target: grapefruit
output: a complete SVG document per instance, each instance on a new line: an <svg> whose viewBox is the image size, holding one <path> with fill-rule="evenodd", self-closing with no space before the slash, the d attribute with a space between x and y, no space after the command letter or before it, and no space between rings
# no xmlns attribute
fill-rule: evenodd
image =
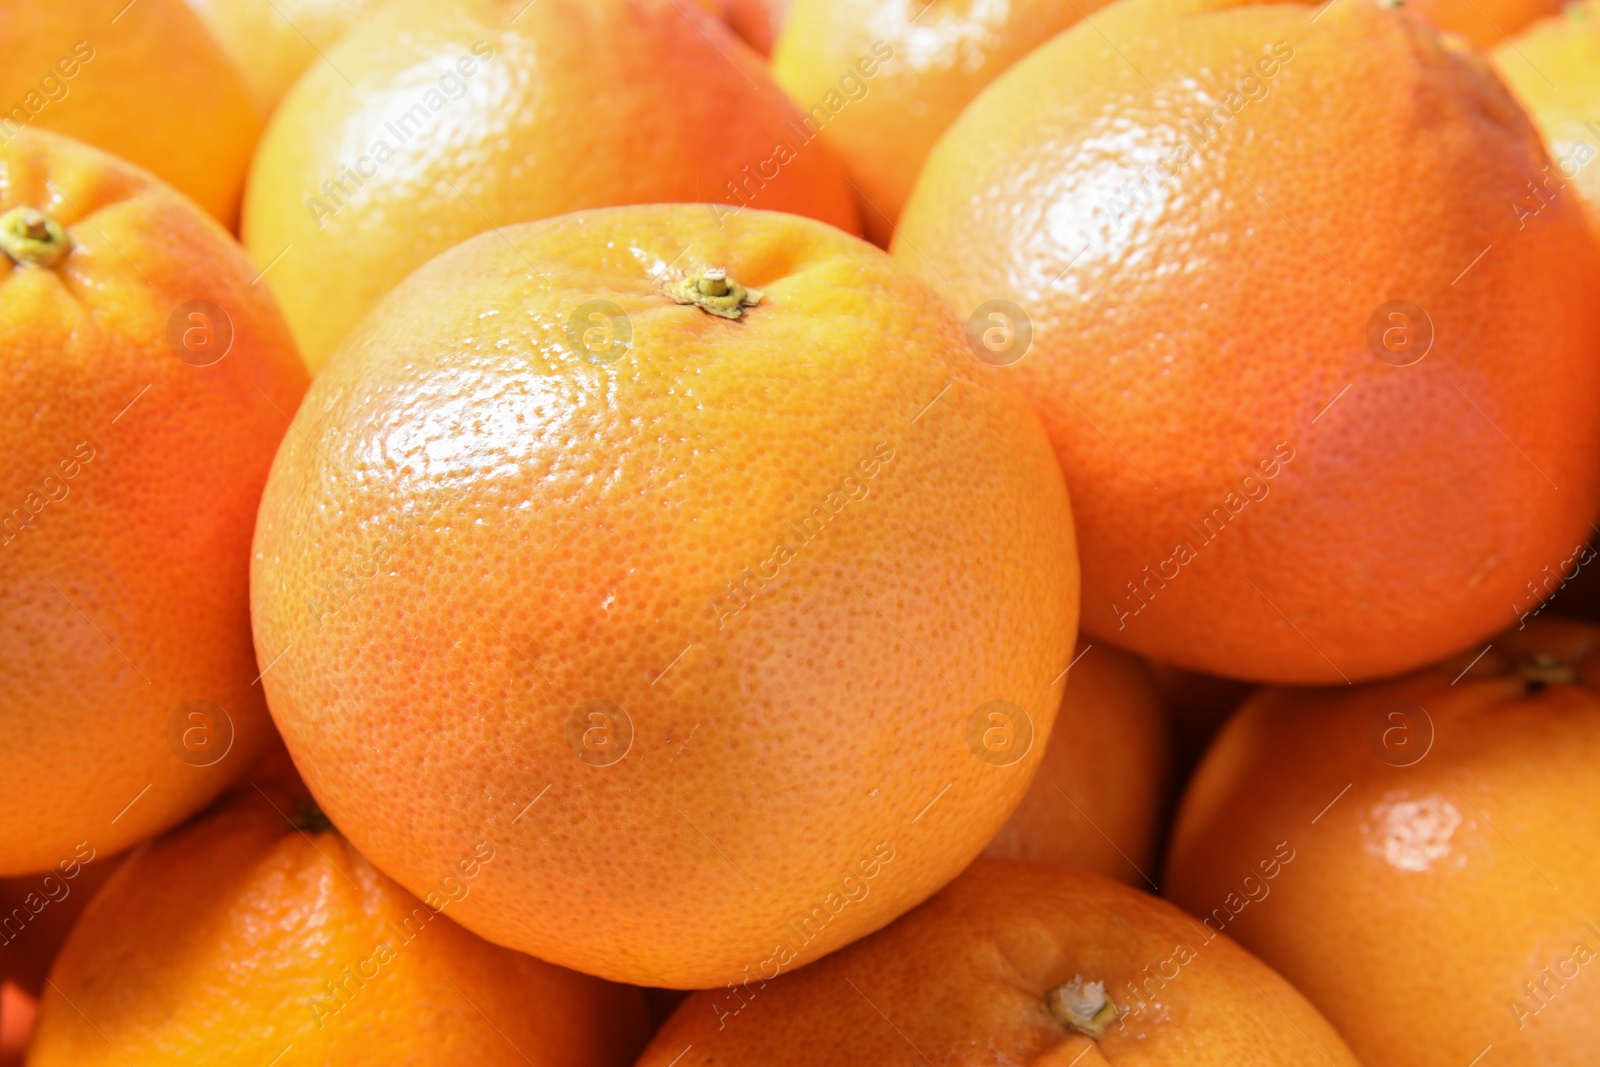
<svg viewBox="0 0 1600 1067"><path fill-rule="evenodd" d="M1066 679L1066 690L1049 743L1027 795L985 851L991 856L1057 863L1083 868L1141 888L1155 888L1157 846L1171 786L1172 749L1165 708L1150 671L1139 658L1106 645L1081 647Z"/></svg>
<svg viewBox="0 0 1600 1067"><path fill-rule="evenodd" d="M84 913L51 973L27 1062L34 1067L172 1063L310 1065L468 1062L495 1065L559 1063L583 1067L626 1067L646 1036L643 995L485 943L454 924L449 915L502 856L486 838L422 900L407 893L360 856L303 798L264 789L242 791L204 818L162 838L132 856Z"/></svg>
<svg viewBox="0 0 1600 1067"><path fill-rule="evenodd" d="M1197 1067L1355 1067L1356 1060L1332 1028L1298 992L1260 961L1165 902L1096 875L1056 866L984 858L926 904L874 935L794 974L693 994L658 1034L639 1061L639 1067L667 1067L679 1056L687 1064L762 1064L774 1067L864 1067L889 1063L929 1063L961 1067L1013 1064L1053 1067L1117 1064L1180 1064Z"/></svg>
<svg viewBox="0 0 1600 1067"><path fill-rule="evenodd" d="M699 5L663 0L545 0L529 5L487 0L401 0L364 19L299 82L272 119L252 168L243 228L244 240L277 295L311 367L319 369L335 345L383 294L428 260L467 238L502 226L600 206L676 201L712 201L702 212L715 222L753 208L811 215L853 232L859 224L842 172L825 149L802 140L797 111L772 81L760 59Z"/></svg>
<svg viewBox="0 0 1600 1067"><path fill-rule="evenodd" d="M792 969L875 929L934 892L981 851L1022 797L1047 745L1074 636L1077 576L1067 495L1037 422L1003 377L976 358L938 298L869 245L813 220L750 210L717 223L701 205L659 205L583 212L481 236L434 260L386 297L318 377L275 466L258 522L253 579L254 618L270 704L295 763L324 809L376 865L419 894L484 834L505 842L505 858L454 916L485 938L588 973L644 985L703 989L762 966Z"/></svg>
<svg viewBox="0 0 1600 1067"><path fill-rule="evenodd" d="M885 248L927 155L947 127L990 82L1046 40L1104 5L1107 0L1026 0L1001 5L960 0L796 0L773 49L773 75L804 112L801 121L832 149L848 170L867 236Z"/></svg>
<svg viewBox="0 0 1600 1067"><path fill-rule="evenodd" d="M273 738L251 640L248 599L249 549L258 501L275 451L306 386L306 374L284 322L239 247L210 217L146 173L65 137L28 129L0 148L0 451L0 705L0 807L27 815L0 824L0 876L52 871L88 852L108 857L196 812L248 769Z"/></svg>
<svg viewBox="0 0 1600 1067"><path fill-rule="evenodd" d="M1600 258L1574 197L1556 197L1526 221L1509 209L1553 168L1531 123L1478 53L1397 8L1368 3L1249 3L1242 0L1126 0L1056 37L996 80L957 120L931 155L901 221L895 257L941 291L973 328L1024 337L1005 359L1046 423L1073 492L1084 564L1086 634L1189 669L1252 681L1349 683L1414 669L1497 633L1529 580L1585 539L1600 503Z"/></svg>
<svg viewBox="0 0 1600 1067"><path fill-rule="evenodd" d="M234 64L246 84L261 116L269 116L290 86L306 68L318 62L357 20L377 6L377 0L188 0Z"/></svg>
<svg viewBox="0 0 1600 1067"><path fill-rule="evenodd" d="M7 44L7 60L0 75L0 144L8 144L24 129L48 129L83 140L153 172L193 200L227 227L236 224L245 175L260 128L244 82L194 13L180 0L73 0L69 3L38 3L31 0L0 0L0 32Z"/></svg>
<svg viewBox="0 0 1600 1067"><path fill-rule="evenodd" d="M1560 198L1575 199L1586 205L1592 224L1600 227L1600 112L1600 0L1570 4L1563 13L1540 20L1490 53L1497 69L1543 133L1552 158L1552 173L1539 175L1508 207L1524 226L1542 216L1546 202Z"/></svg>
<svg viewBox="0 0 1600 1067"><path fill-rule="evenodd" d="M1600 627L1538 617L1459 657L1400 679L1353 688L1262 690L1228 723L1189 785L1174 832L1167 873L1169 895L1207 925L1235 938L1297 985L1342 1033L1366 1067L1459 1067L1476 1059L1510 1066L1587 1063L1600 1036L1600 983L1587 980L1600 950L1600 857L1580 843L1600 834L1600 703L1592 683L1600 671Z"/></svg>

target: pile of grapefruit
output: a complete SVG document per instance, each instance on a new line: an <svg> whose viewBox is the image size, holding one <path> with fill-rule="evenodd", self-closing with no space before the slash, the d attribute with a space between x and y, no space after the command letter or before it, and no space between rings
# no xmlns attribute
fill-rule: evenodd
<svg viewBox="0 0 1600 1067"><path fill-rule="evenodd" d="M1321 0L0 0L0 824L0 1067L536 1064L540 1067L1269 1067L1579 1067L1600 1057L1600 499L1600 9L1595 0Z"/></svg>

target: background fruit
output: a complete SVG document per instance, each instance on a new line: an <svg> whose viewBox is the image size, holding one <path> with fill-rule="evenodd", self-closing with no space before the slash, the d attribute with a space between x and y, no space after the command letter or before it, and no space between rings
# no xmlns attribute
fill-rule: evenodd
<svg viewBox="0 0 1600 1067"><path fill-rule="evenodd" d="M291 91L265 136L253 168L244 228L246 244L267 273L311 366L318 367L349 328L390 288L431 257L489 228L602 205L707 200L812 215L853 232L859 223L840 170L820 146L801 144L790 124L799 114L733 33L694 6L666 0L545 0L522 11L496 0L404 0L367 18ZM723 218L731 209L704 207L707 219Z"/></svg>
<svg viewBox="0 0 1600 1067"><path fill-rule="evenodd" d="M1600 944L1600 857L1578 843L1600 834L1600 709L1591 681L1600 669L1600 627L1537 618L1502 636L1467 670L1475 651L1402 679L1353 689L1262 691L1229 723L1189 787L1175 829L1167 876L1172 899L1257 953L1305 993L1341 1031L1367 1067L1460 1067L1493 1045L1493 1062L1510 1065L1585 1063L1600 1037L1600 982L1588 981ZM1282 841L1296 856L1272 882L1249 877Z"/></svg>
<svg viewBox="0 0 1600 1067"><path fill-rule="evenodd" d="M0 1067L20 1067L37 1010L36 998L55 957L81 911L117 867L118 858L98 856L86 864L73 859L47 873L0 880Z"/></svg>
<svg viewBox="0 0 1600 1067"><path fill-rule="evenodd" d="M983 88L1038 45L1101 6L1107 0L1021 0L1015 3L994 4L957 0L796 0L773 52L773 75L807 115L803 119L844 162L857 196L865 231L873 241L885 247L926 157L942 133Z"/></svg>
<svg viewBox="0 0 1600 1067"><path fill-rule="evenodd" d="M1178 781L1185 780L1226 720L1257 687L1250 684L1186 669L1157 661L1146 660L1146 664L1166 710L1173 735Z"/></svg>
<svg viewBox="0 0 1600 1067"><path fill-rule="evenodd" d="M1141 888L1155 885L1158 839L1171 785L1172 754L1166 713L1148 668L1138 658L1103 644L1081 649L1066 679L1066 690L1050 740L1027 795L985 851L990 856L1063 864L1089 870Z"/></svg>
<svg viewBox="0 0 1600 1067"><path fill-rule="evenodd" d="M37 1011L37 1000L18 985L8 980L0 980L0 1067L21 1067L27 1043Z"/></svg>
<svg viewBox="0 0 1600 1067"><path fill-rule="evenodd" d="M1033 344L1011 369L1035 400L1067 473L1083 549L1086 634L1192 669L1255 680L1340 683L1407 670L1492 635L1541 569L1568 556L1600 506L1600 304L1600 261L1571 197L1548 203L1521 230L1512 206L1549 164L1534 129L1475 53L1450 45L1414 17L1370 3L1238 5L1229 0L1127 0L1052 40L993 83L935 148L902 220L895 257L942 290L962 315L1010 300L1019 331L1030 320ZM1539 359L1528 359L1527 337L1539 336Z"/></svg>
<svg viewBox="0 0 1600 1067"><path fill-rule="evenodd" d="M321 58L359 18L377 6L379 0L189 0L241 74L261 115L269 116L290 86L303 71Z"/></svg>
<svg viewBox="0 0 1600 1067"><path fill-rule="evenodd" d="M1488 49L1502 45L1507 38L1541 17L1555 14L1562 9L1562 0L1412 0L1405 7L1443 29L1463 35L1481 48Z"/></svg>
<svg viewBox="0 0 1600 1067"><path fill-rule="evenodd" d="M654 986L712 987L777 956L795 967L878 927L936 890L983 848L1024 793L1048 738L1074 636L1077 580L1069 508L1053 458L1026 405L973 356L939 300L868 245L808 219L750 211L717 222L699 205L662 205L585 212L480 237L431 262L385 299L317 379L275 467L257 530L253 617L264 662L290 649L265 677L275 717L307 784L354 843L416 892L483 835L505 844L506 858L455 917L492 940L592 973ZM763 295L737 322L671 300L661 284L716 265Z"/></svg>
<svg viewBox="0 0 1600 1067"><path fill-rule="evenodd" d="M746 43L761 56L770 56L776 39L787 20L793 0L723 0L717 5L719 17Z"/></svg>
<svg viewBox="0 0 1600 1067"><path fill-rule="evenodd" d="M881 932L789 976L694 994L659 1033L639 1061L639 1067L665 1067L689 1045L698 1063L758 1063L781 1067L905 1063L908 1045L929 1062L959 1066L1002 1063L1048 1065L1130 1063L1271 1067L1351 1065L1356 1062L1327 1022L1279 976L1224 937L1209 940L1195 922L1164 902L1091 874L1062 867L984 858L938 895ZM1046 1006L1050 991L1075 980L1100 983L1121 1014L1096 1040L1067 1028ZM1164 965L1176 974L1167 980L1154 976ZM1141 982L1158 992L1140 994Z"/></svg>
<svg viewBox="0 0 1600 1067"><path fill-rule="evenodd" d="M1575 196L1587 205L1591 222L1600 225L1600 95L1600 0L1570 4L1564 13L1543 19L1497 47L1491 55L1498 71L1525 106L1543 134L1556 163L1554 180L1537 191L1539 198Z"/></svg>
<svg viewBox="0 0 1600 1067"><path fill-rule="evenodd" d="M48 872L0 880L0 982L14 982L20 989L37 996L54 959L80 913L114 871L121 859L84 851L94 857L86 863L75 857Z"/></svg>
<svg viewBox="0 0 1600 1067"><path fill-rule="evenodd" d="M7 59L0 73L0 143L8 143L24 128L43 128L71 135L148 169L190 197L230 228L236 220L244 177L259 129L243 82L197 18L181 0L73 0L69 3L0 0L0 33L7 43Z"/></svg>
<svg viewBox="0 0 1600 1067"><path fill-rule="evenodd" d="M271 734L250 639L247 559L257 503L274 452L307 382L287 330L266 292L250 285L255 273L231 239L194 206L145 174L85 145L30 129L0 148L0 212L35 208L64 226L69 252L48 267L20 266L0 255L0 454L0 727L0 808L28 815L0 822L0 875L52 869L85 849L107 857L198 810L259 756Z"/></svg>
<svg viewBox="0 0 1600 1067"><path fill-rule="evenodd" d="M643 995L487 944L454 924L448 915L500 857L491 842L463 858L458 874L420 901L392 883L309 810L283 794L249 791L228 801L214 814L155 842L129 859L81 918L58 961L43 999L29 1067L69 1064L246 1063L371 1065L396 1063L572 1064L576 1067L619 1067L628 1063L646 1035Z"/></svg>

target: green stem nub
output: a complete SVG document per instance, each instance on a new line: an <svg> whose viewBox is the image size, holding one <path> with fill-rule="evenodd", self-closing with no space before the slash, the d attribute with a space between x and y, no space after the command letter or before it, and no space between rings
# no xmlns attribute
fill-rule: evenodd
<svg viewBox="0 0 1600 1067"><path fill-rule="evenodd" d="M757 305L763 297L760 290L746 289L729 276L724 268L712 267L688 274L680 280L667 282L662 287L665 294L679 304L693 304L710 314L731 319L741 319L745 308Z"/></svg>
<svg viewBox="0 0 1600 1067"><path fill-rule="evenodd" d="M1551 685L1574 684L1578 679L1577 672L1571 664L1547 653L1540 653L1522 661L1517 666L1517 672L1527 690L1531 692L1538 692Z"/></svg>
<svg viewBox="0 0 1600 1067"><path fill-rule="evenodd" d="M1052 1016L1065 1026L1093 1038L1098 1038L1120 1016L1116 1005L1106 993L1103 982L1086 982L1078 975L1071 980L1049 991L1046 996L1046 1005Z"/></svg>
<svg viewBox="0 0 1600 1067"><path fill-rule="evenodd" d="M292 825L297 829L311 833L322 833L336 830L331 821L315 802L309 798L301 798L297 804L293 815L290 820Z"/></svg>
<svg viewBox="0 0 1600 1067"><path fill-rule="evenodd" d="M50 267L71 251L73 243L70 235L55 219L32 207L22 206L14 208L0 216L0 251L19 265L42 268Z"/></svg>

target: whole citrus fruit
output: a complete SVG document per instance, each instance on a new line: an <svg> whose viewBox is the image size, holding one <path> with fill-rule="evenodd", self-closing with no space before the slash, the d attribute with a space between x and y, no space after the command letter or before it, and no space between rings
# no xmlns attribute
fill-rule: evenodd
<svg viewBox="0 0 1600 1067"><path fill-rule="evenodd" d="M270 115L291 85L305 69L320 60L358 19L377 6L378 0L189 0L235 65L263 116Z"/></svg>
<svg viewBox="0 0 1600 1067"><path fill-rule="evenodd" d="M1564 0L1411 0L1406 5L1407 9L1425 18L1439 28L1461 34L1481 48L1488 49L1502 45L1508 38L1536 20L1560 12Z"/></svg>
<svg viewBox="0 0 1600 1067"><path fill-rule="evenodd" d="M1550 165L1535 130L1476 52L1399 10L1361 1L1322 6L1230 0L1126 0L1050 41L1000 78L964 113L933 152L903 217L894 255L941 290L995 344L1042 414L1072 488L1084 566L1083 626L1089 635L1188 668L1256 681L1349 682L1414 668L1495 633L1528 580L1568 553L1600 506L1600 259L1573 198L1556 198L1523 225L1507 206Z"/></svg>
<svg viewBox="0 0 1600 1067"><path fill-rule="evenodd" d="M1355 1067L1355 1060L1327 1022L1284 979L1224 937L1212 935L1168 903L1090 873L1052 865L981 859L933 899L874 935L792 975L696 993L675 1013L639 1060L639 1067L665 1067L689 1047L688 1063L843 1067L922 1062L959 1067L1004 1064L1062 1067L1116 1063L1232 1067Z"/></svg>
<svg viewBox="0 0 1600 1067"><path fill-rule="evenodd" d="M1509 207L1520 218L1535 221L1548 201L1574 196L1586 205L1592 222L1600 233L1600 0L1570 4L1565 13L1539 21L1491 52L1494 64L1542 132L1553 158L1551 171L1536 176Z"/></svg>
<svg viewBox="0 0 1600 1067"><path fill-rule="evenodd" d="M217 795L260 755L272 735L250 637L247 563L257 504L273 456L307 381L285 324L238 246L217 224L152 177L85 145L47 133L28 130L0 148L0 452L0 703L0 808L20 814L0 824L0 876L50 870L87 849L107 857L183 819Z"/></svg>
<svg viewBox="0 0 1600 1067"><path fill-rule="evenodd" d="M0 144L8 144L24 128L45 128L83 140L145 168L189 196L214 217L231 228L236 220L246 171L260 127L243 81L194 13L180 0L74 0L70 3L39 3L34 0L0 0L0 32L7 44L6 64L0 70Z"/></svg>
<svg viewBox="0 0 1600 1067"><path fill-rule="evenodd" d="M1049 741L1030 790L986 850L989 856L1068 864L1134 885L1155 887L1158 838L1170 791L1172 756L1166 713L1148 668L1138 657L1097 643L1081 649L1066 678L1066 691Z"/></svg>
<svg viewBox="0 0 1600 1067"><path fill-rule="evenodd" d="M251 176L244 221L245 244L264 269L313 369L381 295L430 258L469 237L501 226L598 206L676 201L717 201L701 211L719 221L749 206L807 214L854 232L858 219L841 171L826 151L797 137L798 112L766 74L763 64L721 24L696 6L667 0L544 0L532 5L489 0L401 0L364 20L286 97L263 139Z"/></svg>
<svg viewBox="0 0 1600 1067"><path fill-rule="evenodd" d="M1339 1029L1367 1067L1460 1067L1476 1058L1503 1065L1587 1064L1600 1034L1600 879L1600 857L1583 843L1600 835L1600 702L1592 683L1600 674L1600 627L1561 620L1536 619L1495 639L1491 647L1397 680L1353 688L1263 690L1230 721L1193 779L1180 811L1166 872L1172 899L1255 952L1301 989ZM1278 849L1295 854L1273 880L1256 868Z"/></svg>
<svg viewBox="0 0 1600 1067"><path fill-rule="evenodd" d="M28 1062L32 1067L149 1064L385 1065L394 1063L569 1064L578 1067L621 1067L629 1063L647 1034L643 994L489 944L456 925L449 916L504 857L494 840L482 839L423 900L406 892L365 860L314 810L286 795L248 789L223 802L213 814L159 839L130 858L84 913L58 960L43 997Z"/></svg>
<svg viewBox="0 0 1600 1067"><path fill-rule="evenodd" d="M773 75L803 110L801 122L843 161L856 194L864 227L870 239L885 247L930 149L956 117L994 79L1044 41L1105 4L1106 0L1023 0L995 5L964 0L796 0L773 50Z"/></svg>
<svg viewBox="0 0 1600 1067"><path fill-rule="evenodd" d="M760 968L798 966L875 929L935 891L980 852L1022 796L1047 743L1075 633L1077 575L1068 501L1047 443L1024 402L972 354L939 299L871 246L809 219L752 210L717 222L699 205L656 205L578 213L481 236L434 260L386 297L319 376L275 465L258 524L253 575L254 621L272 711L306 783L345 833L384 870L418 893L485 834L506 843L506 857L454 916L482 936L576 969L640 984L704 989Z"/></svg>

